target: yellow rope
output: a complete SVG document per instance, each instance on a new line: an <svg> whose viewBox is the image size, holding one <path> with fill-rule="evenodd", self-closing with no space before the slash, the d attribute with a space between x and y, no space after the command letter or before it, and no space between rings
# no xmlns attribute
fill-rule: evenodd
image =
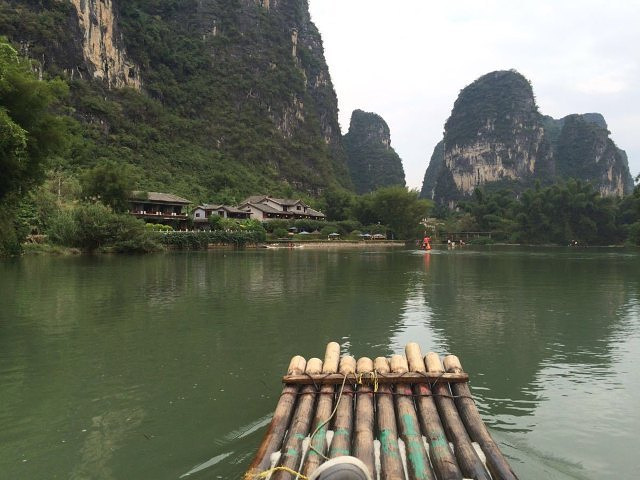
<svg viewBox="0 0 640 480"><path fill-rule="evenodd" d="M323 458L324 460L328 460L328 457L321 452L316 449L313 445L313 439L314 437L322 427L331 421L337 411L340 401L344 391L344 387L346 382L347 377L345 374L336 402L335 407L329 417L321 424L314 430L310 437L309 449L313 451Z"/></svg>
<svg viewBox="0 0 640 480"><path fill-rule="evenodd" d="M378 390L378 376L376 370L374 370L370 372L358 373L356 376L356 380L358 385L364 385L363 379L367 376L369 377L371 381L369 383L373 385L374 392L375 394Z"/></svg>
<svg viewBox="0 0 640 480"><path fill-rule="evenodd" d="M278 471L284 471L293 475L296 475L298 479L305 480L310 480L306 476L287 467L279 466L280 467L275 467L257 474L253 479L258 479L267 478L274 473Z"/></svg>
<svg viewBox="0 0 640 480"><path fill-rule="evenodd" d="M314 430L310 437L309 449L313 451L326 460L329 460L323 453L315 449L313 445L313 439L323 426L330 422L336 413L342 396L347 378L347 376L345 375L337 397L335 406L329 417ZM287 467L282 466L278 467L275 467L257 474L253 479L260 479L267 478L272 474L278 471L284 471L293 475L302 480L308 480L308 477ZM374 392L377 392L378 388L378 378L375 370L368 373L374 386ZM361 385L363 384L363 374L361 373L357 375L357 383Z"/></svg>

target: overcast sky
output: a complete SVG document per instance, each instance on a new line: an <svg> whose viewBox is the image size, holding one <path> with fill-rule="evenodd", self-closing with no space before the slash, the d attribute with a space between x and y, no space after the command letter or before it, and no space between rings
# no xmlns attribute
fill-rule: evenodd
<svg viewBox="0 0 640 480"><path fill-rule="evenodd" d="M339 103L339 119L343 133L347 133L352 110L359 109L380 114L390 127L392 146L402 158L408 186L421 189L423 177L435 144L442 138L443 126L461 89L482 75L495 70L516 69L531 81L541 113L557 118L573 113L599 112L604 115L616 144L627 152L632 175L640 174L640 0L578 1L571 0L501 1L464 0L448 1L403 0L309 0L312 19L321 33L328 65Z"/></svg>

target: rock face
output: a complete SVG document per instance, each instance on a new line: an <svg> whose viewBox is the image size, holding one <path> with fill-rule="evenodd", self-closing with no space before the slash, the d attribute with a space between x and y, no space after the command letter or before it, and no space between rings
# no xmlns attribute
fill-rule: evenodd
<svg viewBox="0 0 640 480"><path fill-rule="evenodd" d="M85 61L90 68L94 77L105 81L109 87L121 88L125 86L140 89L141 85L138 67L128 60L117 27L116 16L112 0L70 0L77 12L77 16L80 28L83 35L82 44L82 49Z"/></svg>
<svg viewBox="0 0 640 480"><path fill-rule="evenodd" d="M405 186L405 177L401 159L391 146L389 126L378 114L355 110L352 114L348 133L342 138L347 156L347 162L352 182L358 194L367 193L384 186L397 185Z"/></svg>
<svg viewBox="0 0 640 480"><path fill-rule="evenodd" d="M73 155L72 163L82 168L101 157L127 161L140 168L140 188L163 189L197 200L209 201L221 190L239 198L256 191L293 189L316 195L331 184L351 188L337 115L337 100L325 60L321 38L309 15L307 0L189 0L185 2L149 0L0 0L0 33L22 47L22 52L40 61L45 73L65 76L72 83L70 105L83 126L84 147Z"/></svg>
<svg viewBox="0 0 640 480"><path fill-rule="evenodd" d="M604 195L622 195L631 192L633 184L625 154L615 146L610 139L604 118L598 114L572 115L560 120L542 116L538 111L531 86L527 79L515 71L496 71L483 76L462 90L445 125L444 139L436 149L426 173L421 196L452 206L457 201L472 194L476 187L497 188L505 187L520 191L531 186L536 181L546 184L572 177L592 182Z"/></svg>

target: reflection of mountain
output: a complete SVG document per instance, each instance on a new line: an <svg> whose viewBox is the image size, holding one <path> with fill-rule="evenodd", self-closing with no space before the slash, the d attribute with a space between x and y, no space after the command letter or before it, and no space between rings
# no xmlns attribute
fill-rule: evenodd
<svg viewBox="0 0 640 480"><path fill-rule="evenodd" d="M461 357L465 369L472 375L473 384L481 389L490 383L491 391L486 394L486 398L510 400L489 401L491 414L525 415L532 409L541 386L536 378L540 370L551 363L588 365L599 368L610 368L609 350L619 322L618 311L627 301L632 290L639 284L631 285L626 281L634 267L627 264L623 258L581 254L553 255L519 253L495 249L492 253L457 251L446 257L434 255L430 264L430 275L425 281L425 298L432 311L430 326L448 340L449 350Z"/></svg>

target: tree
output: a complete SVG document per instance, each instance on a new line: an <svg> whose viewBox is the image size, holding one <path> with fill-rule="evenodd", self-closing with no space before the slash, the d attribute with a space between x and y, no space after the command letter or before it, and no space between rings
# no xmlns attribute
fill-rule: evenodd
<svg viewBox="0 0 640 480"><path fill-rule="evenodd" d="M354 206L354 212L358 220L365 225L381 223L387 226L397 238L410 239L416 235L419 223L422 219L427 217L431 205L431 201L419 199L419 191L411 190L401 186L392 186L378 189L370 194L359 197Z"/></svg>
<svg viewBox="0 0 640 480"><path fill-rule="evenodd" d="M13 192L23 193L42 179L46 160L52 154L62 149L65 143L65 131L62 118L52 113L52 109L67 93L67 86L62 80L44 81L38 80L32 72L30 62L19 57L15 50L0 36L0 201Z"/></svg>
<svg viewBox="0 0 640 480"><path fill-rule="evenodd" d="M17 235L14 220L18 202L33 186L38 184L43 178L46 162L50 155L62 150L65 145L65 130L62 118L54 113L54 107L67 93L67 85L61 80L44 81L37 78L31 70L31 64L28 60L20 58L15 49L8 43L4 37L0 37L0 253L18 253L20 249L21 235Z"/></svg>
<svg viewBox="0 0 640 480"><path fill-rule="evenodd" d="M327 219L336 221L345 220L349 218L351 208L354 201L353 196L350 192L333 187L328 189L324 192L325 212Z"/></svg>
<svg viewBox="0 0 640 480"><path fill-rule="evenodd" d="M88 199L98 200L105 205L109 206L116 212L121 213L128 210L129 202L133 192L135 184L135 173L133 167L127 164L108 159L104 159L86 173L81 180L83 192L83 196Z"/></svg>

